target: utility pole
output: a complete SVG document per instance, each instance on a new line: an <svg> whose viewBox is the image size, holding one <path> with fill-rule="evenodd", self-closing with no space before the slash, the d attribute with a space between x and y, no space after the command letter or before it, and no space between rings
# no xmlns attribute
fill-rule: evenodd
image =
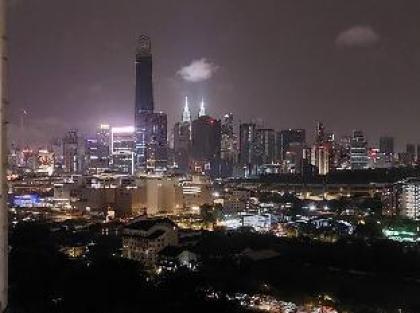
<svg viewBox="0 0 420 313"><path fill-rule="evenodd" d="M0 52L1 56L0 61L0 140L0 223L0 312L5 312L8 305L8 219L7 196L7 179L6 175L7 167L7 147L6 138L7 134L6 125L6 115L8 103L7 86L7 66L8 62L7 51L6 12L7 8L6 4L6 0L0 0Z"/></svg>

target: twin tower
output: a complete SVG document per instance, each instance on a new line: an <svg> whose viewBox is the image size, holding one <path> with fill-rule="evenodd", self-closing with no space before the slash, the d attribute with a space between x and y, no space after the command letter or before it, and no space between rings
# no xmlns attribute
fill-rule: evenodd
<svg viewBox="0 0 420 313"><path fill-rule="evenodd" d="M138 38L135 64L136 70L135 114L135 169L137 173L166 171L168 156L167 127L167 114L154 111L153 86L153 66L151 42L150 37L142 35ZM183 122L191 122L191 116L188 103L187 97L183 114ZM203 99L200 106L199 117L206 115Z"/></svg>

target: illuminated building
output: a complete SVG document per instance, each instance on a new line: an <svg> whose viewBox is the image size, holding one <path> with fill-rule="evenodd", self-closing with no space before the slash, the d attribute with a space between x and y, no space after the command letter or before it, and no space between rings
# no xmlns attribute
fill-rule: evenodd
<svg viewBox="0 0 420 313"><path fill-rule="evenodd" d="M286 154L288 150L289 145L292 143L298 143L304 145L306 140L306 133L304 129L285 129L287 130L282 130L276 134L276 155L277 161L281 161L285 159Z"/></svg>
<svg viewBox="0 0 420 313"><path fill-rule="evenodd" d="M398 183L397 186L398 204L399 214L404 217L412 219L420 219L420 178L409 178L405 180Z"/></svg>
<svg viewBox="0 0 420 313"><path fill-rule="evenodd" d="M239 145L239 160L240 164L244 167L245 171L245 176L256 174L257 157L256 150L256 123L244 123L240 124Z"/></svg>
<svg viewBox="0 0 420 313"><path fill-rule="evenodd" d="M149 266L154 266L158 260L158 253L168 246L178 246L178 228L172 221L166 218L162 218L148 219L144 218L133 222L124 227L122 239L122 253L123 257L129 259L141 262Z"/></svg>
<svg viewBox="0 0 420 313"><path fill-rule="evenodd" d="M40 173L47 174L45 175L51 176L54 172L55 166L55 162L54 153L48 151L48 150L43 149L38 151L38 161L37 172Z"/></svg>
<svg viewBox="0 0 420 313"><path fill-rule="evenodd" d="M289 173L302 173L303 163L304 145L301 143L295 142L291 142L288 146L285 156L284 160L286 167L286 171Z"/></svg>
<svg viewBox="0 0 420 313"><path fill-rule="evenodd" d="M205 173L213 177L217 177L220 176L220 156L221 134L221 121L206 115L202 115L192 122L192 139L191 152L193 160L193 168L194 172Z"/></svg>
<svg viewBox="0 0 420 313"><path fill-rule="evenodd" d="M168 214L178 213L183 207L182 198L182 190L178 177L145 175L137 179L137 185L141 192L141 207L145 208L147 215Z"/></svg>
<svg viewBox="0 0 420 313"><path fill-rule="evenodd" d="M191 115L188 103L187 96L185 100L185 105L181 122L176 123L174 127L174 144L175 162L177 163L179 171L182 173L187 173L189 170L190 157L191 149Z"/></svg>
<svg viewBox="0 0 420 313"><path fill-rule="evenodd" d="M326 137L325 128L322 122L318 121L315 133L315 144L320 145L324 144L326 140Z"/></svg>
<svg viewBox="0 0 420 313"><path fill-rule="evenodd" d="M330 157L329 153L329 149L324 145L317 145L317 144L312 147L311 154L311 164L315 166L318 170L318 174L320 175L324 175L328 174L329 170L329 157Z"/></svg>
<svg viewBox="0 0 420 313"><path fill-rule="evenodd" d="M273 129L257 129L256 132L255 144L257 163L258 165L271 164L274 162L275 152L275 133Z"/></svg>
<svg viewBox="0 0 420 313"><path fill-rule="evenodd" d="M154 113L152 70L152 64L151 41L149 37L143 35L139 37L136 55L136 83L135 116L135 165L136 169L142 172L166 170L167 162L167 117L165 113Z"/></svg>
<svg viewBox="0 0 420 313"><path fill-rule="evenodd" d="M205 204L211 204L213 200L212 199L212 187L210 179L206 176L202 175L192 175L190 179L182 181L183 205L184 203L185 208L198 211L198 208Z"/></svg>
<svg viewBox="0 0 420 313"><path fill-rule="evenodd" d="M234 166L237 162L238 155L237 146L237 138L234 132L234 122L232 112L224 115L222 122L221 129L221 177L227 177L232 176Z"/></svg>
<svg viewBox="0 0 420 313"><path fill-rule="evenodd" d="M84 164L85 148L84 144L83 139L79 134L77 130L70 130L63 139L62 143L63 147L63 166L64 172L69 173L82 173L84 168Z"/></svg>
<svg viewBox="0 0 420 313"><path fill-rule="evenodd" d="M98 129L94 138L88 138L87 141L88 168L89 173L94 174L99 174L105 171L110 168L110 157L111 133L111 129L110 125L106 124L101 124Z"/></svg>
<svg viewBox="0 0 420 313"><path fill-rule="evenodd" d="M368 161L369 163L368 155L367 142L362 131L358 130L354 130L350 145L350 159L351 169L364 169L368 168Z"/></svg>
<svg viewBox="0 0 420 313"><path fill-rule="evenodd" d="M112 164L112 168L115 172L132 175L134 174L134 135L135 129L131 126L124 127L112 127L111 132L111 142Z"/></svg>

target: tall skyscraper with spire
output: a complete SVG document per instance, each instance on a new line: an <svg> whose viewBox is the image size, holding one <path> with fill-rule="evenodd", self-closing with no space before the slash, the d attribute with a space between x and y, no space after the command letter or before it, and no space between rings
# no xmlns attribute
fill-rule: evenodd
<svg viewBox="0 0 420 313"><path fill-rule="evenodd" d="M189 172L191 145L191 113L189 108L188 97L185 97L185 103L181 122L177 122L174 126L174 147L175 161L177 165L180 172L184 174Z"/></svg>
<svg viewBox="0 0 420 313"><path fill-rule="evenodd" d="M220 165L221 143L221 121L213 118L206 113L205 108L204 101L202 98L198 118L191 122L191 149L192 167L195 172L205 173L213 177L220 177Z"/></svg>
<svg viewBox="0 0 420 313"><path fill-rule="evenodd" d="M188 97L185 97L185 104L184 108L182 121L185 122L191 122L191 115L188 103Z"/></svg>
<svg viewBox="0 0 420 313"><path fill-rule="evenodd" d="M136 97L135 102L136 114L144 112L153 112L154 108L152 74L153 74L152 65L151 38L145 35L141 35L138 40L136 52L136 59L135 63L136 73Z"/></svg>
<svg viewBox="0 0 420 313"><path fill-rule="evenodd" d="M166 169L167 163L167 117L165 113L159 112L154 112L152 69L152 54L150 37L145 35L141 35L138 40L135 65L136 65L136 82L135 105L135 165L136 171L144 172L160 170Z"/></svg>

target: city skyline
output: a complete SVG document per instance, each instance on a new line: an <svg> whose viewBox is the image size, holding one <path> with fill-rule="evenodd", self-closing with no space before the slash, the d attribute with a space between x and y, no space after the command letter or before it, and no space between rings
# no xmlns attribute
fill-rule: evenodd
<svg viewBox="0 0 420 313"><path fill-rule="evenodd" d="M371 142L378 142L381 135L394 135L400 150L407 143L420 141L415 118L420 100L417 84L419 80L420 64L416 52L420 47L415 35L418 4L414 2L399 4L389 1L365 3L361 8L358 3L330 2L331 13L308 3L296 4L289 1L280 3L268 1L257 10L247 2L225 2L199 3L184 1L176 5L165 3L165 10L160 11L161 3L141 2L137 4L126 2L118 6L109 2L101 5L101 10L96 10L95 0L88 4L76 1L70 6L60 6L53 2L33 3L15 1L10 6L11 70L11 122L16 130L22 109L28 110L27 127L32 130L30 136L39 138L74 126L84 131L93 130L95 124L105 121L115 124L131 124L134 99L134 74L133 67L136 38L141 33L149 33L154 41L155 69L154 95L156 109L168 113L168 125L172 126L179 119L184 97L189 95L192 104L206 98L209 115L220 117L231 111L244 123L254 117L261 117L266 123L266 127L277 129L298 128L313 129L313 120L322 120L339 134L350 134L353 129L363 129ZM185 17L203 11L207 12L198 23ZM47 5L61 18L45 17ZM77 33L82 29L90 35L79 39ZM70 20L82 11L76 25ZM398 21L398 26L390 27L389 19ZM60 39L59 48L50 43ZM52 22L56 25L55 31L47 26ZM380 124L375 116L381 113ZM379 10L382 14L376 14L373 9ZM83 38L93 38L86 42ZM156 26L157 20L162 26Z"/></svg>

